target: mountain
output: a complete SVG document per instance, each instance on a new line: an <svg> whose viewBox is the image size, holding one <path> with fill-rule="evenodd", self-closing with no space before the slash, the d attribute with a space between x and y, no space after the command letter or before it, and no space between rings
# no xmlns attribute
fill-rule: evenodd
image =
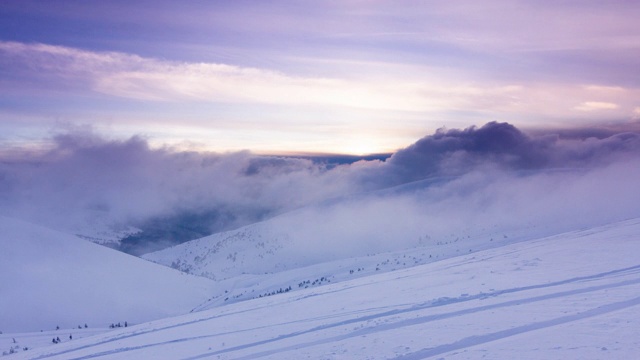
<svg viewBox="0 0 640 360"><path fill-rule="evenodd" d="M342 228L332 228L332 223L324 221L325 229L320 235L328 238L324 247L308 232L317 225L316 219L308 223L308 212L318 210L309 208L236 230L212 235L159 251L143 255L143 258L188 273L217 280L218 286L203 308L209 308L233 302L309 288L433 262L484 249L533 238L542 231L532 227L507 231L495 228L449 234L432 238L424 227L421 235L416 234L412 241L401 240L380 245L381 239L376 239L373 232L355 233L351 231L344 233ZM382 236L394 236L389 232L383 232ZM400 229L396 229L396 236L401 236Z"/></svg>
<svg viewBox="0 0 640 360"><path fill-rule="evenodd" d="M262 209L247 209L239 207L228 207L220 206L214 209L196 211L178 210L172 215L153 217L134 225L139 231L122 238L117 249L124 252L137 256L154 251L219 232L237 228L243 225L256 222L267 216L269 211Z"/></svg>
<svg viewBox="0 0 640 360"><path fill-rule="evenodd" d="M75 327L80 324L105 327L114 322L138 323L164 317L186 313L207 299L216 287L214 281L189 275L66 234L36 225L0 216L0 272L2 280L0 302L0 331L28 331L66 327Z"/></svg>
<svg viewBox="0 0 640 360"><path fill-rule="evenodd" d="M267 220L230 231L215 234L144 255L143 258L188 273L209 278L218 282L218 287L202 309L233 302L298 290L438 261L449 258L583 227L585 218L554 214L554 207L540 215L530 212L526 217L503 208L507 202L497 196L498 206L485 201L475 204L472 196L465 195L461 201L435 200L433 194L457 179L440 178L403 185L395 188L336 199L298 209ZM591 223L599 224L596 220L589 219Z"/></svg>
<svg viewBox="0 0 640 360"><path fill-rule="evenodd" d="M120 226L113 225L109 226L101 224L98 220L90 223L88 223L83 226L78 226L71 230L77 237L93 242L100 245L106 246L111 248L118 249L121 245L122 240L136 235L141 232L141 230L131 225L118 225Z"/></svg>
<svg viewBox="0 0 640 360"><path fill-rule="evenodd" d="M500 246L430 263L268 297L241 302L171 318L154 321L93 336L20 352L11 359L84 359L102 357L113 359L150 358L179 359L341 359L345 358L368 359L629 359L637 357L640 347L637 338L640 320L640 263L636 256L640 251L640 218ZM37 334L13 335L17 343L28 345Z"/></svg>

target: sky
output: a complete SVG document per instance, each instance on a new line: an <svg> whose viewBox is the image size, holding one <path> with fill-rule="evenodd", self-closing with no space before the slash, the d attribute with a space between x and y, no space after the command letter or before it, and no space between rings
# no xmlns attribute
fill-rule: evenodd
<svg viewBox="0 0 640 360"><path fill-rule="evenodd" d="M640 119L640 26L640 3L636 1L329 1L59 1L5 0L0 5L0 153L5 158L39 149L58 150L59 139L70 133L97 134L107 142L137 139L153 149L195 150L222 153L246 150L259 154L322 153L355 155L396 152L441 128L464 129L493 122L507 122L529 133L594 128L637 130Z"/></svg>

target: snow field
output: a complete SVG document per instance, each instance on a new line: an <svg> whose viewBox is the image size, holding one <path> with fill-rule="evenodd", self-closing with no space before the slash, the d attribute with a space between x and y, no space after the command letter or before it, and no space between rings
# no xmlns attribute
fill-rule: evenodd
<svg viewBox="0 0 640 360"><path fill-rule="evenodd" d="M186 315L154 321L90 337L19 353L11 359L120 359L143 358L170 359L422 359L432 358L463 359L632 359L640 350L636 336L640 318L640 262L635 255L640 249L640 218L601 227L503 246L427 264L228 305Z"/></svg>

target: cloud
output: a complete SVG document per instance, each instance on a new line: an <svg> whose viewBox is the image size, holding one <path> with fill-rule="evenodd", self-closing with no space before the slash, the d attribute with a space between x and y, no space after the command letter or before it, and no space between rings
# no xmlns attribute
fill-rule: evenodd
<svg viewBox="0 0 640 360"><path fill-rule="evenodd" d="M364 66L362 62L314 63L326 73L335 75L315 76L270 69L209 62L190 62L166 60L119 52L101 52L56 45L0 41L0 64L11 72L4 81L13 81L10 85L16 88L28 87L35 92L52 89L58 94L71 91L80 92L91 91L113 97L145 102L206 104L210 103L270 105L298 107L350 108L374 111L419 112L466 112L504 114L541 114L546 117L575 114L575 110L587 113L597 110L618 110L615 114L622 117L637 97L637 89L630 87L560 83L529 82L525 80L504 82L479 77L466 69L456 71L440 66L421 66L383 62L371 62ZM345 71L327 69L328 64L338 65ZM595 94L604 101L590 101ZM563 97L554 96L562 91Z"/></svg>
<svg viewBox="0 0 640 360"><path fill-rule="evenodd" d="M423 85L408 83L395 84L338 78L294 76L271 70L215 63L192 63L161 60L116 52L95 52L60 46L11 42L0 42L0 50L4 55L2 59L6 65L24 72L34 72L28 76L55 77L57 82L66 82L79 86L83 84L94 91L109 95L137 100L175 102L181 101L238 103L242 102L272 104L307 105L325 105L384 110L422 111L429 108L429 102L419 95Z"/></svg>
<svg viewBox="0 0 640 360"><path fill-rule="evenodd" d="M587 90L599 93L619 94L624 92L626 90L622 87L618 86L612 86L592 85L589 85L585 86L586 91Z"/></svg>
<svg viewBox="0 0 640 360"><path fill-rule="evenodd" d="M116 223L176 213L185 210L193 211L208 210L226 206L240 209L253 208L272 210L293 208L310 202L344 193L349 184L336 179L328 180L323 166L304 159L271 157L264 157L244 152L223 154L184 152L173 152L168 149L150 149L145 139L136 137L123 141L109 141L89 132L57 135L52 149L43 153L22 153L22 157L0 163L0 208L3 213L26 217L56 227L75 226L90 217L99 216Z"/></svg>
<svg viewBox="0 0 640 360"><path fill-rule="evenodd" d="M470 2L457 3L439 2L435 7L426 7L421 12L431 16L438 14L432 25L422 26L435 28L431 36L439 36L441 40L482 51L499 52L562 52L582 50L604 50L611 51L636 50L638 43L638 32L633 22L634 17L640 12L640 7L631 5L628 1L619 1L608 4L591 3L583 4L583 8L577 10L574 3L555 4L551 6L524 1L508 2L499 0L481 4ZM540 26L540 20L544 18L544 26ZM443 18L448 20L445 24Z"/></svg>
<svg viewBox="0 0 640 360"><path fill-rule="evenodd" d="M559 133L549 132L533 136L525 134L511 124L492 122L479 128L472 127L462 130L454 129L450 130L440 129L433 135L426 136L412 145L395 153L387 162L395 176L399 177L398 181L417 180L432 176L460 175L475 169L491 167L514 170L536 170L548 168L587 167L605 163L622 154L637 154L640 150L640 135L636 133L625 133L599 132L589 129L575 130L570 138L561 137ZM595 133L606 135L605 139L593 137Z"/></svg>
<svg viewBox="0 0 640 360"><path fill-rule="evenodd" d="M610 164L588 169L547 170L525 173L517 173L494 169L490 171L479 169L445 181L418 184L410 188L369 195L320 207L312 207L275 219L269 223L274 234L288 234L281 238L286 242L283 259L294 259L305 265L337 259L422 246L427 246L416 253L436 257L443 253L463 253L500 242L537 238L568 231L597 226L640 216L640 194L637 190L637 179L640 174L640 157L621 159Z"/></svg>
<svg viewBox="0 0 640 360"><path fill-rule="evenodd" d="M589 102L584 102L581 104L575 107L576 110L583 111L591 111L610 110L614 110L619 108L619 105L618 105L614 103L607 102L587 101Z"/></svg>
<svg viewBox="0 0 640 360"><path fill-rule="evenodd" d="M492 192L501 187L502 178L525 186L550 187L548 172L566 169L576 173L566 178L581 182L575 176L584 170L595 177L600 170L621 163L633 164L640 156L640 132L595 132L574 130L569 136L557 133L527 134L510 124L493 122L480 127L461 129L442 129L393 154L391 158L330 163L311 158L257 155L246 151L229 153L206 153L175 151L170 148L151 148L145 139L136 136L126 140L108 140L88 130L78 130L54 136L51 149L36 152L27 149L0 160L0 214L28 220L62 230L73 231L89 223L120 224L141 224L152 219L185 218L186 214L200 215L216 213L217 224L211 231L230 229L313 204L332 204L333 199L355 197L371 192L407 185L414 181L429 180L434 186L428 188L429 196L415 200L401 198L388 207L374 203L356 204L363 214L403 214L403 205L423 207L422 201L445 204L451 199L462 196L458 201L482 204ZM369 221L352 219L355 223L362 222L361 233L369 234L368 226L374 229L387 222L379 219L374 227ZM519 198L515 187L511 195L499 195L507 201L509 197ZM520 176L540 173L532 180L521 180ZM317 215L332 218L343 211L337 209L335 214ZM429 216L436 217L439 210L433 210ZM520 200L512 200L512 205L517 207ZM490 174L504 174L495 178Z"/></svg>
<svg viewBox="0 0 640 360"><path fill-rule="evenodd" d="M603 119L622 121L632 118L640 92L634 85L621 86L614 82L581 77L579 82L564 83L555 77L551 80L513 76L495 76L460 65L417 64L373 58L366 61L341 58L298 60L287 59L260 67L217 62L178 61L119 52L95 51L57 45L0 41L0 89L10 101L0 115L3 131L0 140L16 142L41 139L59 121L75 124L92 124L124 138L139 134L149 135L151 144L191 144L195 147L216 151L251 149L255 151L275 153L301 151L365 153L389 152L404 146L423 134L445 124L461 127L491 119L498 121L515 121L521 127L550 123L564 125L576 121L594 124ZM293 62L304 67L287 66Z"/></svg>
<svg viewBox="0 0 640 360"><path fill-rule="evenodd" d="M522 148L528 141L527 137L513 126L509 124L492 122L480 128L471 127L463 130L452 129L454 130L439 129L436 134L425 137L412 145L395 153L388 162L400 169L412 171L418 171L417 178L425 177L430 174L447 173L448 171L443 165L450 166L455 158L462 160L460 155L470 155L479 154L485 162L490 157L502 156L501 161L512 161L518 155L515 153L522 153Z"/></svg>

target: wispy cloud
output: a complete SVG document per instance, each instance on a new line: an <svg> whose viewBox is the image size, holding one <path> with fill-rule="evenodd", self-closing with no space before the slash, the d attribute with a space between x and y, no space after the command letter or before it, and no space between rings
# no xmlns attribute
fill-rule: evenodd
<svg viewBox="0 0 640 360"><path fill-rule="evenodd" d="M10 57L22 62L32 70L45 73L49 76L57 76L59 81L85 81L93 91L120 97L143 100L180 102L185 101L282 104L297 105L324 105L387 110L420 111L429 109L430 102L420 95L425 85L417 83L388 84L345 79L292 76L270 70L211 63L185 63L145 58L134 55L112 52L94 52L59 46L2 42L0 50Z"/></svg>
<svg viewBox="0 0 640 360"><path fill-rule="evenodd" d="M84 85L89 90L117 97L146 101L247 104L268 104L298 106L322 106L394 111L427 112L470 110L488 111L505 109L512 105L514 96L525 91L521 85L472 82L461 78L450 78L429 74L416 77L409 74L383 77L379 75L373 76L313 77L295 76L271 70L215 63L194 63L169 61L116 52L96 52L60 46L6 42L0 42L0 51L4 53L5 60L19 72L26 72L25 76L37 81L50 82L62 90L68 85L75 87Z"/></svg>
<svg viewBox="0 0 640 360"><path fill-rule="evenodd" d="M95 52L60 46L6 42L0 42L0 50L6 63L18 72L28 72L24 76L51 82L62 89L69 84L112 96L144 101L249 104L267 104L297 106L322 106L394 111L429 112L464 111L535 114L535 108L547 108L539 111L566 115L572 107L580 111L595 109L627 109L629 104L612 106L603 101L591 101L586 97L601 92L609 99L614 96L624 103L639 90L619 87L575 84L507 83L464 79L464 75L452 76L448 73L441 77L426 72L398 75L399 71L389 77L377 76L310 77L289 75L279 71L215 63L196 63L169 61L116 52ZM563 90L566 95L551 102L543 93L553 94ZM569 106L569 101L578 102L580 106ZM385 64L386 70L392 65Z"/></svg>
<svg viewBox="0 0 640 360"><path fill-rule="evenodd" d="M178 29L175 41L169 41L166 48L179 54L180 49L200 48L184 56L155 55L150 49L165 48L165 43L139 41L140 53L133 52L100 50L72 45L0 41L1 92L9 99L0 113L0 121L12 127L0 137L0 141L14 141L19 134L45 133L57 122L106 126L124 138L139 133L153 135L152 144L198 141L215 150L241 149L342 152L392 151L419 137L422 133L446 125L464 127L481 121L509 121L524 127L568 124L572 122L627 121L636 118L640 89L632 67L620 59L634 59L636 28L629 26L636 19L622 13L621 6L602 7L604 16L570 12L575 8L563 5L559 7L535 6L528 2L452 3L442 2L391 7L377 2L365 7L356 3L313 4L314 12L286 6L277 11L272 8L245 13L242 6L231 5L203 10L196 6L178 11L175 17L160 16L173 5L162 2L162 11L146 10L159 17L141 24L147 30L170 26ZM188 42L183 32L194 33L200 28L222 34L234 26L230 18L251 25L237 30L238 48L232 48L230 38L220 37L221 45ZM79 22L92 7L80 6L69 11L55 10L58 22L70 17ZM235 52L235 56L197 56L210 50ZM271 35L275 44L291 46L294 50L285 52L265 39ZM625 45L603 50L603 44L610 40ZM588 29L583 19L593 17L598 25ZM105 26L110 22L93 14L91 19ZM222 20L207 28L208 15ZM122 9L106 5L104 10L122 13ZM587 53L567 50L568 43ZM129 25L134 19L123 15L122 21ZM26 120L41 127L25 128ZM122 46L128 39L118 38L114 42ZM541 19L550 19L550 24L542 26ZM293 36L302 30L304 39ZM287 31L279 31L280 21Z"/></svg>
<svg viewBox="0 0 640 360"><path fill-rule="evenodd" d="M640 7L627 1L614 1L605 5L596 2L581 4L579 9L572 3L542 3L527 1L506 1L499 0L481 3L469 2L440 2L430 10L441 18L449 19L446 24L439 22L436 26L443 40L466 47L482 50L505 52L519 51L524 52L547 52L589 50L640 50L640 35L633 20L640 12Z"/></svg>
<svg viewBox="0 0 640 360"><path fill-rule="evenodd" d="M616 103L605 102L591 101L587 101L575 107L576 110L583 111L589 111L610 110L614 110L619 108L619 105L615 104Z"/></svg>

